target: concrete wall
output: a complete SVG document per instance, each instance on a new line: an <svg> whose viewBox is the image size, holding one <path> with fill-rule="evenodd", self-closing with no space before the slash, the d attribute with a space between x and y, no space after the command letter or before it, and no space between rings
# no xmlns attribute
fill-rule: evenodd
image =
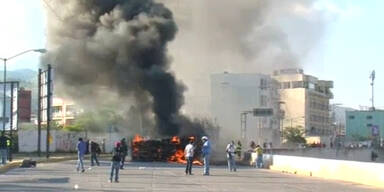
<svg viewBox="0 0 384 192"><path fill-rule="evenodd" d="M367 149L363 148L359 149L353 149L343 148L339 149L323 148L306 148L304 149L275 149L273 150L273 154L293 156L311 157L316 158L332 159L343 160L360 161L367 162L371 162L371 155L372 149ZM375 161L380 162L384 162L384 152L382 151L377 151L379 158Z"/></svg>
<svg viewBox="0 0 384 192"><path fill-rule="evenodd" d="M340 180L378 187L384 187L384 164L376 163L372 163L351 161L335 160L315 158L301 157L293 156L273 155L273 164L269 169L279 171L301 175L309 176L318 177L326 179L331 179Z"/></svg>
<svg viewBox="0 0 384 192"><path fill-rule="evenodd" d="M77 132L55 131L51 131L52 140L50 144L50 152L72 152L76 151L76 145L79 137L86 138L84 132ZM38 143L37 138L37 131L33 130L27 131L18 131L18 138L19 152L36 152ZM117 133L88 133L87 138L91 140L95 140L97 142L102 146L103 139L105 144L105 152L111 152L113 148L113 143L118 140L119 140L123 137ZM44 152L46 151L46 131L42 129L41 134L41 151Z"/></svg>

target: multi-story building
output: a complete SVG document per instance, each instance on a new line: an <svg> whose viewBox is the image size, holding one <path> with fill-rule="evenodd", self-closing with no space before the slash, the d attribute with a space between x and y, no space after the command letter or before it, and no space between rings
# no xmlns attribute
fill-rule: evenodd
<svg viewBox="0 0 384 192"><path fill-rule="evenodd" d="M67 100L60 98L53 98L52 111L52 121L57 124L63 126L72 124L74 122L77 111L76 107L73 101Z"/></svg>
<svg viewBox="0 0 384 192"><path fill-rule="evenodd" d="M247 144L251 141L261 144L266 143L271 143L275 146L280 145L280 136L278 111L279 101L277 90L278 83L268 75L260 74L241 74L223 73L221 74L215 74L211 75L211 109L212 115L216 123L220 126L219 137L221 142L228 142L232 140L241 140ZM274 112L272 116L260 117L253 116L252 109L259 108L266 109L271 108ZM247 119L241 119L241 117L246 118ZM245 125L241 126L243 122ZM247 115L241 115L242 113Z"/></svg>
<svg viewBox="0 0 384 192"><path fill-rule="evenodd" d="M377 137L384 138L384 110L365 110L363 111L359 110L354 111L346 111L346 135L348 140L356 141L361 140L367 140L377 136Z"/></svg>
<svg viewBox="0 0 384 192"><path fill-rule="evenodd" d="M331 128L331 122L329 112L329 102L333 97L331 90L333 87L333 82L321 80L313 76L304 74L303 69L283 69L274 71L273 78L279 82L279 91L281 104L281 108L284 112L283 127L302 127L306 136L324 136L331 135L335 132Z"/></svg>
<svg viewBox="0 0 384 192"><path fill-rule="evenodd" d="M26 90L22 88L21 88L18 93L18 118L19 122L30 122L31 120L31 90Z"/></svg>

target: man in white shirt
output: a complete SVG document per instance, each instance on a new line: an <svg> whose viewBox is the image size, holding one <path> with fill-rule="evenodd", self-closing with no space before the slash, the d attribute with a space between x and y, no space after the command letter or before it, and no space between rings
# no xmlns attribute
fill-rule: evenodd
<svg viewBox="0 0 384 192"><path fill-rule="evenodd" d="M186 175L192 175L192 167L194 152L193 140L190 140L189 144L185 147L184 154L185 154L185 158L187 161L186 169L185 171Z"/></svg>
<svg viewBox="0 0 384 192"><path fill-rule="evenodd" d="M234 171L236 172L235 153L235 144L233 140L232 142L227 145L226 149L228 165L228 168L231 172Z"/></svg>

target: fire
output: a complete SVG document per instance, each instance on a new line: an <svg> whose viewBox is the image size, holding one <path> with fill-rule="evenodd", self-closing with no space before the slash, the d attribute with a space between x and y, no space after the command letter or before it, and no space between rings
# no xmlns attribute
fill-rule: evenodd
<svg viewBox="0 0 384 192"><path fill-rule="evenodd" d="M170 155L169 161L171 162L175 162L185 164L188 162L185 159L184 155L184 151L182 149L178 149L171 157Z"/></svg>
<svg viewBox="0 0 384 192"><path fill-rule="evenodd" d="M143 142L144 140L145 139L141 136L137 134L136 134L132 141L134 143L132 144L137 144Z"/></svg>
<svg viewBox="0 0 384 192"><path fill-rule="evenodd" d="M187 162L185 158L184 150L179 148L179 149L176 150L175 153L168 158L168 162L174 162L184 164L188 163ZM180 138L177 136L173 136L170 142L175 145L180 145L181 143ZM197 160L194 160L193 163L195 165L202 165L204 164ZM194 141L195 139L196 138L192 136L187 139Z"/></svg>

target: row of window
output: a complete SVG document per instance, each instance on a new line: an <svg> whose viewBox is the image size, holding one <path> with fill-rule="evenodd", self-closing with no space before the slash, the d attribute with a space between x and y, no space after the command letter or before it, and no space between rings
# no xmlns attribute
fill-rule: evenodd
<svg viewBox="0 0 384 192"><path fill-rule="evenodd" d="M373 117L371 115L369 115L365 117L367 118L365 119L371 120L369 119L373 119ZM353 115L348 116L349 119L355 119L355 116Z"/></svg>
<svg viewBox="0 0 384 192"><path fill-rule="evenodd" d="M280 89L300 88L312 89L317 91L318 92L328 94L330 94L330 92L329 88L321 86L318 85L310 82L304 81L293 81L291 82L284 82L280 83L279 88Z"/></svg>
<svg viewBox="0 0 384 192"><path fill-rule="evenodd" d="M329 110L329 105L325 103L324 105L324 103L320 103L312 100L310 103L310 108L318 110L327 111Z"/></svg>
<svg viewBox="0 0 384 192"><path fill-rule="evenodd" d="M323 123L324 122L329 122L329 117L327 117L316 115L311 115L310 117L310 121Z"/></svg>

